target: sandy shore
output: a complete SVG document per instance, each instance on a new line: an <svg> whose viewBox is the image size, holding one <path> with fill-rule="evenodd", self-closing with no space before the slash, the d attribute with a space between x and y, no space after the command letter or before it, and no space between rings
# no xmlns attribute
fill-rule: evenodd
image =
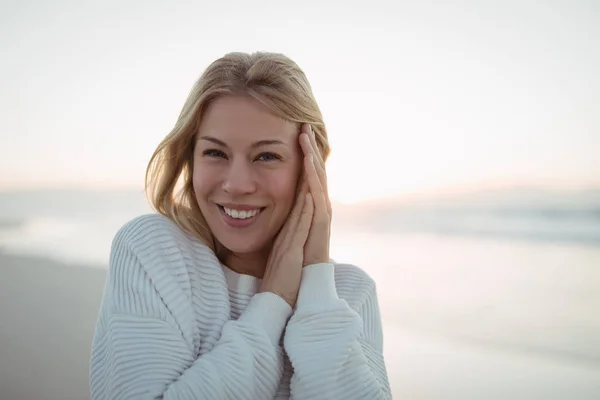
<svg viewBox="0 0 600 400"><path fill-rule="evenodd" d="M0 320L2 324L0 330L0 400L89 399L88 370L90 345L106 272L100 268L62 265L45 259L11 256L0 253Z"/></svg>
<svg viewBox="0 0 600 400"><path fill-rule="evenodd" d="M105 269L73 265L66 265L40 258L10 256L0 252L0 400L16 400L89 399L88 370L91 341L106 273ZM525 352L474 343L467 343L429 335L403 327L386 325L384 329L386 361L394 398L421 399L597 399L600 395L600 366L547 357Z"/></svg>

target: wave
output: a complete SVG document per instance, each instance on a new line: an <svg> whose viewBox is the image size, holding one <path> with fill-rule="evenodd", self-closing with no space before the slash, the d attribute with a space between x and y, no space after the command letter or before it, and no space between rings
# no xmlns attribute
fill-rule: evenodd
<svg viewBox="0 0 600 400"><path fill-rule="evenodd" d="M354 219L354 223L373 231L435 234L439 235L468 236L513 240L564 242L596 246L600 245L600 190L574 191L506 190L504 191L485 191L468 194L388 201L379 203L361 204L346 208L342 207L342 219Z"/></svg>
<svg viewBox="0 0 600 400"><path fill-rule="evenodd" d="M471 236L517 240L561 242L575 243L595 246L600 245L600 210L530 209L511 210L495 209L488 210L466 209L459 210L455 209L449 210L432 209L428 210L373 210L364 215L357 223L365 228L379 232L425 233L430 234L460 236Z"/></svg>

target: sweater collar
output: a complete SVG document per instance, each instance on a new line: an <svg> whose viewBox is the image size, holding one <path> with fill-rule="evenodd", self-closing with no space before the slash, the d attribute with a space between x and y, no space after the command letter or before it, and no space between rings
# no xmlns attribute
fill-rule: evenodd
<svg viewBox="0 0 600 400"><path fill-rule="evenodd" d="M221 264L223 269L228 287L230 291L241 294L245 294L251 296L255 294L258 290L262 281L262 279L249 275L237 273L224 264Z"/></svg>

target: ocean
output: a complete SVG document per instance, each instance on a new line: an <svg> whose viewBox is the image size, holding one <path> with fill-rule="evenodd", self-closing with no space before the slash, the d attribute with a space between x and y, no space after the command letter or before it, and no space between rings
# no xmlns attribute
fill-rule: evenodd
<svg viewBox="0 0 600 400"><path fill-rule="evenodd" d="M546 398L559 398L566 393L574 394L572 398L600 398L600 211L600 191L562 192L513 189L508 190L350 205L335 204L330 256L337 261L352 263L366 270L376 280L384 328L388 374L401 377L394 380L398 393L414 398L478 398L467 395L456 397L436 397L432 394L454 388L456 394L463 393L480 393L510 385L523 388L523 397L507 391L507 398L529 398L524 394L543 393ZM140 190L31 190L0 193L0 251L16 254L36 255L91 268L106 268L112 239L119 227L133 217L151 211Z"/></svg>

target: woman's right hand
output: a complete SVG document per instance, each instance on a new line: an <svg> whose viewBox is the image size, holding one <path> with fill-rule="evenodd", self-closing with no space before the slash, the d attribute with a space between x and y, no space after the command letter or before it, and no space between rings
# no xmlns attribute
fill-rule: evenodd
<svg viewBox="0 0 600 400"><path fill-rule="evenodd" d="M303 183L297 197L295 205L275 240L267 262L265 272L259 292L272 292L281 297L293 308L296 302L300 285L302 272L304 247L310 230L314 209L312 198L308 192L306 183Z"/></svg>

